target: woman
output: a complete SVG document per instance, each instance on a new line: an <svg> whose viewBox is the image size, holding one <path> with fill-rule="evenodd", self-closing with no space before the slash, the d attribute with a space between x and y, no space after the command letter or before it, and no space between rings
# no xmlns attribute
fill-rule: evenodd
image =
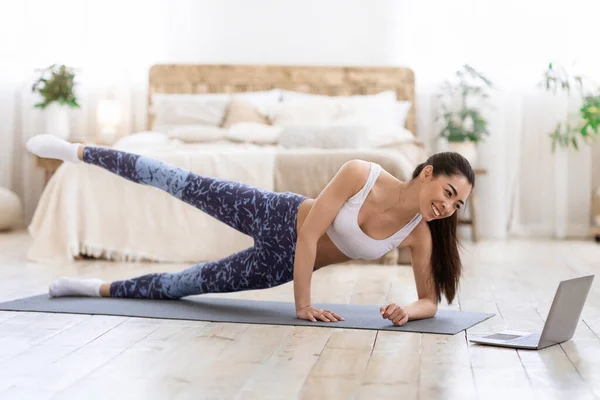
<svg viewBox="0 0 600 400"><path fill-rule="evenodd" d="M392 303L381 308L381 315L399 326L410 320L434 317L443 293L451 304L456 294L462 268L457 246L455 211L464 205L474 185L474 174L468 162L460 154L448 152L435 154L416 168L409 182L401 182L376 164L358 160L346 162L315 200L293 193L275 193L241 183L201 176L154 159L111 149L69 143L50 135L40 135L28 140L27 149L38 156L96 165L136 183L154 186L203 211L254 239L254 246L222 259L201 263L177 273L157 273L109 283L96 279L61 278L50 285L49 296L93 296L162 299L173 299L206 293L229 292L267 288L293 281L297 317L304 320L333 322L344 319L334 312L312 307L310 290L312 272L321 267L354 259L377 259L396 247L410 247L419 300L404 307Z"/></svg>

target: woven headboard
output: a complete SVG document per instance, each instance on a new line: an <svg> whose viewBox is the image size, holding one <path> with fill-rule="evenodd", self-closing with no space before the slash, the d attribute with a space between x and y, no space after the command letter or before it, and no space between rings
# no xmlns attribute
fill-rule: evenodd
<svg viewBox="0 0 600 400"><path fill-rule="evenodd" d="M416 135L415 117L414 74L410 68L382 67L362 67L243 65L167 64L161 64L152 66L149 73L148 116L148 130L152 127L153 118L150 112L153 93L229 93L267 90L275 88L326 95L347 95L374 94L386 90L394 90L397 94L398 100L412 101L412 105L406 120L406 128Z"/></svg>

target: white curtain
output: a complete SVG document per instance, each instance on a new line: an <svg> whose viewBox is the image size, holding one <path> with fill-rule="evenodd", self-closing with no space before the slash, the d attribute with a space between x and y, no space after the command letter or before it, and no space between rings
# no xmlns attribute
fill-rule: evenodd
<svg viewBox="0 0 600 400"><path fill-rule="evenodd" d="M479 151L479 166L488 170L488 175L478 177L479 224L482 235L489 238L505 238L510 235L555 236L563 231L569 235L586 235L589 229L591 186L600 186L600 146L584 147L578 152L570 151L566 161L555 160L548 135L558 121L564 120L568 110L575 111L579 100L562 95L552 96L536 87L549 62L561 63L572 73L583 73L600 83L600 60L594 53L593 29L600 7L598 3L583 0L567 1L479 1L475 0L435 1L406 1L396 2L394 14L398 16L395 32L396 42L389 52L395 52L394 63L413 67L416 72L419 135L435 149L438 128L433 122L435 114L435 97L439 84L463 64L468 63L488 76L497 86L490 93L493 107L488 113L491 135Z"/></svg>
<svg viewBox="0 0 600 400"><path fill-rule="evenodd" d="M95 112L98 101L105 98L118 99L124 112L118 133L124 134L142 130L145 125L146 86L148 67L159 59L166 60L164 40L168 22L163 14L169 9L166 1L131 2L127 1L92 1L56 0L51 2L36 0L26 0L18 2L0 2L0 47L2 63L0 77L0 186L7 187L17 193L23 202L25 225L30 221L43 189L44 174L42 170L34 168L33 157L25 151L24 144L31 136L44 132L45 112L33 107L41 99L31 91L31 85L40 76L36 70L57 63L77 68L76 91L81 108L69 110L70 128L72 139L83 141L94 137L98 131Z"/></svg>
<svg viewBox="0 0 600 400"><path fill-rule="evenodd" d="M43 173L35 168L23 146L27 138L43 130L44 113L32 107L37 99L29 89L36 76L34 70L57 62L79 68L77 93L83 108L70 111L73 136L84 139L96 135L95 107L99 100L110 97L119 99L125 111L119 133L126 134L145 129L146 84L149 67L155 63L239 63L366 65L399 65L414 68L417 84L418 136L436 150L435 95L440 83L466 62L485 73L497 86L491 92L494 109L489 112L491 137L480 149L480 166L489 170L478 182L480 231L484 237L503 238L511 234L553 235L557 228L557 211L555 164L547 134L575 103L552 97L534 88L549 60L569 65L575 60L579 71L597 78L600 61L594 52L593 29L599 6L585 0L556 1L398 0L301 0L223 0L218 2L207 0L85 0L24 0L17 2L0 1L0 121L0 185L13 189L24 201L26 223L31 217L43 188ZM600 185L600 163L591 154L600 155L600 146L570 154L567 166L567 215L569 233L581 233L589 224L590 185Z"/></svg>

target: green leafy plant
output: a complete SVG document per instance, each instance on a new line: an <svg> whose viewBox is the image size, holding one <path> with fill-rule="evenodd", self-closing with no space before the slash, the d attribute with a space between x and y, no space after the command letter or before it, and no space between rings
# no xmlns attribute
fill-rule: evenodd
<svg viewBox="0 0 600 400"><path fill-rule="evenodd" d="M579 75L570 76L563 67L549 63L548 68L544 71L543 78L539 85L554 94L560 91L570 94L574 88L577 90L582 102L577 113L568 113L565 122L558 122L554 130L548 134L552 140L552 152L556 151L557 145L563 148L568 148L572 145L578 151L580 140L590 146L600 133L600 92L598 87L590 93L585 87L592 84L588 79L583 76Z"/></svg>
<svg viewBox="0 0 600 400"><path fill-rule="evenodd" d="M489 135L487 120L483 115L483 108L489 96L485 88L492 88L493 84L489 79L469 65L465 64L455 72L455 82L445 81L437 97L440 101L440 111L435 121L443 120L443 124L439 135L445 138L450 142L461 142L470 141L476 143L483 141L485 137Z"/></svg>
<svg viewBox="0 0 600 400"><path fill-rule="evenodd" d="M46 68L35 70L41 73L39 77L32 86L32 92L37 92L42 96L43 101L34 105L38 108L44 109L53 102L57 102L58 104L76 108L80 107L74 92L75 80L75 70L64 65L58 65L54 64Z"/></svg>

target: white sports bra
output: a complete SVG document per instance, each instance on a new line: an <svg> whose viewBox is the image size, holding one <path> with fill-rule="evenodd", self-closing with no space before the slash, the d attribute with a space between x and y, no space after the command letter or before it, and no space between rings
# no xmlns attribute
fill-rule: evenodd
<svg viewBox="0 0 600 400"><path fill-rule="evenodd" d="M383 240L377 240L372 238L363 232L358 223L358 215L361 208L370 191L374 185L382 169L381 166L375 163L371 163L370 172L366 182L362 189L344 203L339 212L327 231L328 236L341 252L352 259L374 260L381 257L391 250L399 246L403 241L421 221L422 215L419 213L408 223L393 235Z"/></svg>

